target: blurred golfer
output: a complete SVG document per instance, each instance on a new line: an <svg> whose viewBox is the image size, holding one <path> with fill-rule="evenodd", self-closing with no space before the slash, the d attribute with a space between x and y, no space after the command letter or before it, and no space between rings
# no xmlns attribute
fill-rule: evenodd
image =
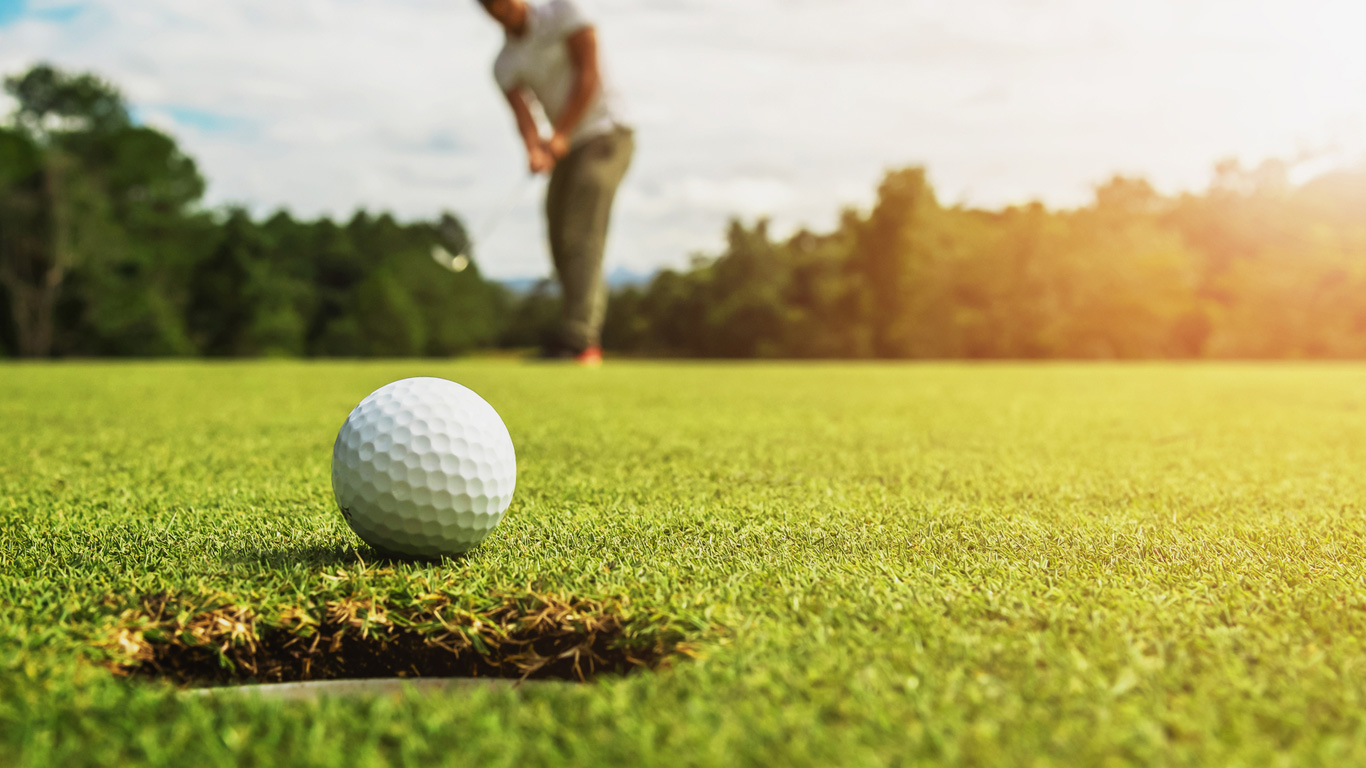
<svg viewBox="0 0 1366 768"><path fill-rule="evenodd" d="M550 248L564 303L560 338L545 351L547 356L570 358L587 365L601 364L600 334L606 310L607 292L603 274L604 253L614 195L634 155L633 131L623 123L601 67L595 29L572 0L552 0L536 6L523 0L479 0L488 14L503 27L507 39L494 64L494 77L506 96L525 146L531 173L551 173L545 204ZM550 137L543 137L532 111L532 102L539 103L552 126Z"/></svg>

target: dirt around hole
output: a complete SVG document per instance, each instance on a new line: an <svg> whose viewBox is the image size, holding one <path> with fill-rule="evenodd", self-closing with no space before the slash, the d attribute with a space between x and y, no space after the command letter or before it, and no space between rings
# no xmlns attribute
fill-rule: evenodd
<svg viewBox="0 0 1366 768"><path fill-rule="evenodd" d="M137 607L124 612L105 648L111 652L114 671L132 677L165 679L185 687L339 679L408 678L486 678L588 680L600 675L619 675L666 664L673 657L692 654L679 633L659 624L622 619L624 604L532 594L500 598L491 609L476 611L458 608L442 595L426 595L404 607L348 598L328 602L315 616L303 607L284 607L265 617L247 606L159 594L140 598Z"/></svg>

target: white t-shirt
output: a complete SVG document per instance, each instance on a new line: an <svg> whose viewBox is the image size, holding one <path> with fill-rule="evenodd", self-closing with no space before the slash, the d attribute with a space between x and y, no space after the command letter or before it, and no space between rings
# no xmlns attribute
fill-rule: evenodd
<svg viewBox="0 0 1366 768"><path fill-rule="evenodd" d="M522 37L508 37L494 64L494 78L505 92L521 87L530 90L552 123L558 120L572 93L575 75L566 40L580 30L592 26L572 0L550 0L540 5L528 5L527 27ZM609 132L622 124L616 97L599 56L601 85L570 138L573 143Z"/></svg>

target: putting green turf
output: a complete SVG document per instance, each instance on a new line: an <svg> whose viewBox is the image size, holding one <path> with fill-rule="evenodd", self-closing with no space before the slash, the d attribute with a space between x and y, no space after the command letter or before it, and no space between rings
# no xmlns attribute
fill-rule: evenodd
<svg viewBox="0 0 1366 768"><path fill-rule="evenodd" d="M476 361L449 363L80 364L0 367L0 765L312 765L757 764L1338 765L1366 764L1366 518L1366 366L803 365L612 364L598 371ZM185 700L168 685L118 678L104 669L105 645L122 612L148 593L216 594L263 611L321 601L340 587L384 601L432 589L457 600L530 592L625 601L633 615L683 631L697 655L661 671L570 685L437 696L291 703ZM472 556L442 564L376 564L345 526L329 495L330 442L350 408L377 385L410 375L444 375L478 390L502 412L519 450L519 488L508 518Z"/></svg>

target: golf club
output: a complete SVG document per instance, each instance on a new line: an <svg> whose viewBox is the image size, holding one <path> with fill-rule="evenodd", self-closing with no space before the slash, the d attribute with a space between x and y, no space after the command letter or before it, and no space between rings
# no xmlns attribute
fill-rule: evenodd
<svg viewBox="0 0 1366 768"><path fill-rule="evenodd" d="M529 176L518 182L512 193L503 204L493 211L478 230L477 242L484 242L493 234L504 219L519 205L527 190L535 180L535 176ZM470 252L473 241L466 235L464 239L465 247L453 254L441 244L433 244L431 252L432 259L443 268L455 273L463 272L471 264ZM440 227L445 232L457 226L456 221L447 214L443 218Z"/></svg>

